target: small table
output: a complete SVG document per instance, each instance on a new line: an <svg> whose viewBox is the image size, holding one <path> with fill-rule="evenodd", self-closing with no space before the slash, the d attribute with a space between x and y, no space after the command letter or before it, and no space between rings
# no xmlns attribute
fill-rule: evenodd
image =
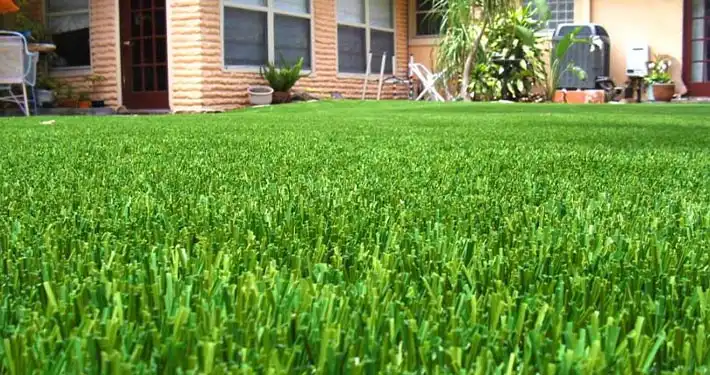
<svg viewBox="0 0 710 375"><path fill-rule="evenodd" d="M57 46L51 43L28 43L27 47L30 52L46 53L50 53L55 51Z"/></svg>
<svg viewBox="0 0 710 375"><path fill-rule="evenodd" d="M28 43L27 48L29 52L34 53L53 53L56 49L56 45L51 43ZM47 61L45 60L40 67L42 73L46 75L48 74L49 68Z"/></svg>

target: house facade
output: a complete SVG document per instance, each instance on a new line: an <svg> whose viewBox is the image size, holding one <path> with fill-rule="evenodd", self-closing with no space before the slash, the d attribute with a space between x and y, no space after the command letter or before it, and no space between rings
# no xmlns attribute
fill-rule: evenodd
<svg viewBox="0 0 710 375"><path fill-rule="evenodd" d="M406 75L409 56L432 67L436 51L437 25L427 14L426 2L419 0L45 0L41 5L45 22L55 36L58 58L52 61L51 74L79 87L84 84L86 75L97 74L107 78L95 87L95 94L113 107L125 106L130 109L164 109L193 112L231 109L247 104L247 87L261 82L257 71L266 61L292 61L303 56L309 75L299 82L297 88L326 98L335 92L351 98L360 97L366 65L367 51L373 51L373 70L379 71L382 53L396 56L394 63L388 58L386 64L387 74ZM612 47L612 77L618 84L625 81L626 52L629 47L641 43L649 44L653 53L671 55L674 60L673 75L680 93L687 91L692 95L710 95L710 0L548 0L552 13L551 28L557 23L574 22L601 24L609 31ZM368 97L375 97L376 85L370 83ZM392 96L391 90L384 90L384 97Z"/></svg>

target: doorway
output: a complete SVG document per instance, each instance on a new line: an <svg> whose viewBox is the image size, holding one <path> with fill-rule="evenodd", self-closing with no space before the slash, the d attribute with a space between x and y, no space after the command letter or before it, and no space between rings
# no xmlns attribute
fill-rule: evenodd
<svg viewBox="0 0 710 375"><path fill-rule="evenodd" d="M169 109L166 13L166 0L120 0L120 41L121 55L123 104L129 109Z"/></svg>
<svg viewBox="0 0 710 375"><path fill-rule="evenodd" d="M710 0L685 0L684 19L684 49L683 74L690 96L710 96Z"/></svg>

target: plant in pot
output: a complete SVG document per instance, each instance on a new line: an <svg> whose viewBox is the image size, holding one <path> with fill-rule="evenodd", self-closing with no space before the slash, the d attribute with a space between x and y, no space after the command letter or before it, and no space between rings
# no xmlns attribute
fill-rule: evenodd
<svg viewBox="0 0 710 375"><path fill-rule="evenodd" d="M86 109L91 108L92 103L90 97L90 93L85 91L83 91L79 93L78 100L78 108Z"/></svg>
<svg viewBox="0 0 710 375"><path fill-rule="evenodd" d="M78 104L78 96L75 92L73 87L68 84L63 86L63 89L57 91L57 103L58 107L67 108L77 108Z"/></svg>
<svg viewBox="0 0 710 375"><path fill-rule="evenodd" d="M37 101L38 106L44 108L51 107L54 103L56 99L56 92L61 86L60 82L56 79L47 75L43 74L38 77L37 82L35 93Z"/></svg>
<svg viewBox="0 0 710 375"><path fill-rule="evenodd" d="M285 63L278 69L275 64L269 63L260 69L261 77L266 80L273 91L272 103L275 104L290 102L291 96L291 90L300 78L304 61L301 57L296 64L292 65Z"/></svg>
<svg viewBox="0 0 710 375"><path fill-rule="evenodd" d="M649 74L646 78L646 83L650 86L654 101L670 102L675 94L675 86L670 73L671 59L659 57L654 61L648 63Z"/></svg>
<svg viewBox="0 0 710 375"><path fill-rule="evenodd" d="M87 76L85 80L89 86L93 95L93 99L90 103L92 108L101 108L105 107L105 101L103 100L95 99L99 96L96 90L99 83L106 81L106 77L101 75L95 74Z"/></svg>

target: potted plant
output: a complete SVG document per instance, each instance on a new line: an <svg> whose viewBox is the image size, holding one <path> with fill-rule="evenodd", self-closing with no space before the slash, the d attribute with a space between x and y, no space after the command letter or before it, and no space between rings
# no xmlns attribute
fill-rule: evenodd
<svg viewBox="0 0 710 375"><path fill-rule="evenodd" d="M56 98L56 91L60 86L60 82L54 78L47 75L42 75L38 77L35 93L36 95L37 105L40 107L49 107L55 102Z"/></svg>
<svg viewBox="0 0 710 375"><path fill-rule="evenodd" d="M71 85L68 84L62 88L64 89L57 92L57 101L58 107L67 108L77 108L78 104L78 96L75 94L74 89Z"/></svg>
<svg viewBox="0 0 710 375"><path fill-rule="evenodd" d="M669 102L671 101L675 93L675 85L673 82L670 74L671 60L666 58L657 58L656 60L648 63L649 74L646 78L646 83L650 86L654 101Z"/></svg>
<svg viewBox="0 0 710 375"><path fill-rule="evenodd" d="M260 69L261 77L266 80L273 91L272 104L286 103L289 102L291 98L291 90L293 87L301 77L301 73L304 61L303 58L299 58L298 62L293 65L283 64L282 68L277 68L274 63L269 63Z"/></svg>
<svg viewBox="0 0 710 375"><path fill-rule="evenodd" d="M78 100L78 108L85 109L91 108L92 103L91 101L89 92L83 91L79 93Z"/></svg>
<svg viewBox="0 0 710 375"><path fill-rule="evenodd" d="M98 97L98 93L96 92L97 84L105 81L107 77L100 75L96 74L92 74L87 76L85 80L89 86L93 95L93 99L90 103L92 108L101 108L105 107L105 101L96 99Z"/></svg>

